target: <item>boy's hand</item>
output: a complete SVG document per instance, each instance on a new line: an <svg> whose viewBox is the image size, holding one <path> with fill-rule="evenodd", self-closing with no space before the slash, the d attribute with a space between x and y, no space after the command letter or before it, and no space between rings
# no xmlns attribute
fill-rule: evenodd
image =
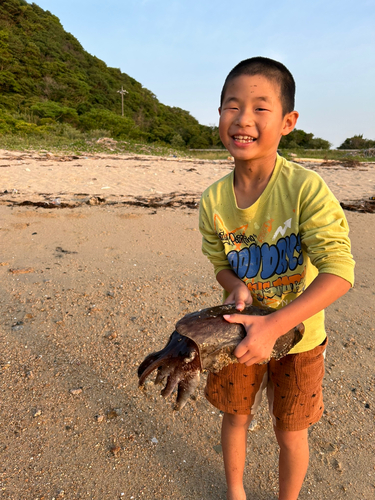
<svg viewBox="0 0 375 500"><path fill-rule="evenodd" d="M224 319L230 323L239 323L243 325L247 333L246 337L239 343L234 352L239 362L248 366L268 360L271 354L275 342L280 334L275 334L275 326L272 321L272 315L266 316L254 316L233 314L231 315L223 315Z"/></svg>
<svg viewBox="0 0 375 500"><path fill-rule="evenodd" d="M239 281L238 286L234 287L229 295L223 304L235 304L235 306L238 311L242 311L246 305L251 305L253 301L250 290L247 287L242 281Z"/></svg>

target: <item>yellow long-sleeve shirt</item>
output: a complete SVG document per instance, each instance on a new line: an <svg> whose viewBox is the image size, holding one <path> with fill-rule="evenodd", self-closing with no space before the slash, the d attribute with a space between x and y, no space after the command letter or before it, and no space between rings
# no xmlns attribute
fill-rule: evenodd
<svg viewBox="0 0 375 500"><path fill-rule="evenodd" d="M201 198L199 227L203 237L202 250L212 263L216 274L223 269L232 269L251 291L254 301L279 309L300 295L319 273L330 273L341 277L354 285L354 261L351 254L348 225L342 208L321 177L316 173L278 156L275 167L267 187L257 201L247 209L238 208L233 187L234 173L232 172L206 189ZM305 334L303 339L290 353L309 351L320 344L326 336L324 325L324 310L305 321Z"/></svg>

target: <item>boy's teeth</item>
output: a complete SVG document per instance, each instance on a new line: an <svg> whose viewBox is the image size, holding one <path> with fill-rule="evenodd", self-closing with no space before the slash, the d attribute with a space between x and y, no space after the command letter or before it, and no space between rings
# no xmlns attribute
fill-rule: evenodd
<svg viewBox="0 0 375 500"><path fill-rule="evenodd" d="M234 136L234 139L239 142L247 143L252 142L255 140L254 138L250 136L246 136L238 135L239 136Z"/></svg>

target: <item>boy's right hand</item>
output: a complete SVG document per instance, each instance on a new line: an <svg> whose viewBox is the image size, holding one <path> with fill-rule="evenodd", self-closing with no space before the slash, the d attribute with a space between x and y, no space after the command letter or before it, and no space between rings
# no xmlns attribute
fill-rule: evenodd
<svg viewBox="0 0 375 500"><path fill-rule="evenodd" d="M235 304L235 306L238 311L242 311L247 305L252 305L253 299L250 291L245 284L241 281L239 281L238 285L235 286L227 298L224 302L224 304Z"/></svg>

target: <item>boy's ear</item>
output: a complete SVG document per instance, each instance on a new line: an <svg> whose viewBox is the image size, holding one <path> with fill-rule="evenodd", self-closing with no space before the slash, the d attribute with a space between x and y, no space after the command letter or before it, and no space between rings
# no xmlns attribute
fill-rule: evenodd
<svg viewBox="0 0 375 500"><path fill-rule="evenodd" d="M221 107L218 108L219 116L221 116Z"/></svg>
<svg viewBox="0 0 375 500"><path fill-rule="evenodd" d="M289 134L295 128L299 115L300 114L296 111L292 111L292 112L286 114L284 118L284 123L283 128L281 134L284 136Z"/></svg>

